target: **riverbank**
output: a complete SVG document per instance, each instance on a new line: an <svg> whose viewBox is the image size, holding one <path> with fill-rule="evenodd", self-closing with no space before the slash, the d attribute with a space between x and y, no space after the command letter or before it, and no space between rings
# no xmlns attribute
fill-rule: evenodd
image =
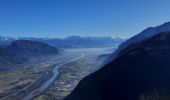
<svg viewBox="0 0 170 100"><path fill-rule="evenodd" d="M59 73L58 71L59 67L60 67L67 64L75 61L84 57L84 55L81 55L81 56L74 59L72 59L70 60L55 66L53 69L48 72L45 73L47 74L51 74L49 75L51 76L52 75L52 77L46 77L49 78L44 82L42 84L38 84L40 85L37 87L39 88L36 88L27 95L23 97L25 98L21 98L24 100L29 100L33 98L34 98L34 97L39 95L43 92L54 82L57 77ZM39 82L38 82L34 84L37 84L38 85L37 83L41 83ZM49 73L54 73L52 74Z"/></svg>
<svg viewBox="0 0 170 100"><path fill-rule="evenodd" d="M83 57L85 58L80 59L75 62L72 62L63 66L59 68L58 72L62 74L59 74L57 78L53 84L51 85L50 86L47 90L38 97L34 98L34 100L63 100L65 96L66 96L75 88L79 81L87 75L93 72L97 69L96 67L97 63L96 63L95 59L92 58L88 56Z"/></svg>

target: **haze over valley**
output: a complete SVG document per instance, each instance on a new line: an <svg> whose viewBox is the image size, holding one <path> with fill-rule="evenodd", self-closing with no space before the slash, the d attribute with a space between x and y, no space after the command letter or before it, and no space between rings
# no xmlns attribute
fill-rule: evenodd
<svg viewBox="0 0 170 100"><path fill-rule="evenodd" d="M170 11L170 0L0 0L0 100L170 100Z"/></svg>
<svg viewBox="0 0 170 100"><path fill-rule="evenodd" d="M62 99L70 93L82 78L95 71L100 68L102 64L108 56L104 57L100 56L104 54L109 54L113 52L117 48L119 44L126 40L125 39L117 38L113 39L109 37L85 37L73 36L65 39L61 39L57 38L53 39L49 38L50 39L44 38L19 38L5 37L1 37L0 41L2 41L0 51L0 70L1 78L0 86L2 87L0 91L0 98L6 100L6 99L11 100L15 100L22 99L26 100L35 98L36 99L44 98L57 99ZM36 90L36 94L32 95L31 93L35 93ZM60 44L59 48L56 47ZM38 88L44 88L39 90ZM55 73L57 75L54 77ZM97 44L101 44L100 46Z"/></svg>

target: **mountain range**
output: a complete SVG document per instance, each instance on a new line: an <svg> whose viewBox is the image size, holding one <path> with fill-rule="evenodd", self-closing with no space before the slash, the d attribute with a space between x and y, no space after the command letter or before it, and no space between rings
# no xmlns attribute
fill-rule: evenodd
<svg viewBox="0 0 170 100"><path fill-rule="evenodd" d="M8 37L6 37L0 36L0 46L4 46L9 45L14 41L16 40L16 38Z"/></svg>
<svg viewBox="0 0 170 100"><path fill-rule="evenodd" d="M79 48L96 47L116 47L125 40L125 39L117 37L114 38L110 37L89 37L73 36L69 36L65 38L42 38L26 37L15 38L7 37L2 37L1 35L0 40L0 45L10 45L13 41L18 40L29 40L45 43L52 46L59 48ZM99 44L101 45L98 45Z"/></svg>
<svg viewBox="0 0 170 100"><path fill-rule="evenodd" d="M111 60L106 65L99 70L91 74L83 79L75 89L69 96L64 99L67 100L170 100L170 58L169 60L170 54L170 23L166 23L156 27L149 28L137 35L124 42L117 50L117 51L112 54L109 60Z"/></svg>

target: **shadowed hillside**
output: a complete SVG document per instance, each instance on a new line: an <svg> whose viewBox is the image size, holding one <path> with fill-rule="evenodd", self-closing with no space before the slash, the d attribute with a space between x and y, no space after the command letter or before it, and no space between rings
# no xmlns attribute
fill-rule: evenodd
<svg viewBox="0 0 170 100"><path fill-rule="evenodd" d="M170 71L170 58L169 60L170 54L170 34L169 32L167 33L160 33L157 35L151 38L147 39L143 41L129 46L119 53L119 56L113 61L108 64L98 71L90 75L81 81L79 85L77 87L65 100L140 100L138 99L145 100L157 100L159 99L153 99L155 98L162 95L152 95L155 91L166 91L166 96L162 96L160 100L169 100L167 95L169 95L170 91L170 77L169 79ZM150 99L147 97L149 94L153 97ZM143 94L147 94L142 97Z"/></svg>

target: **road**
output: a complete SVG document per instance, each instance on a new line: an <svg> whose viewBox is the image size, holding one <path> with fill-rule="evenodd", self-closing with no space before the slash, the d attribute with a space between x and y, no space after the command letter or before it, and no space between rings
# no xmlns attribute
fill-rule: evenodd
<svg viewBox="0 0 170 100"><path fill-rule="evenodd" d="M62 66L70 63L80 59L84 57L85 55L82 54L82 55L76 58L72 59L68 61L58 65L52 70L53 74L53 76L48 79L48 80L41 84L40 85L38 88L36 88L23 98L23 100L30 100L34 97L39 95L43 92L54 82L56 78L59 74L58 70L60 66L61 67ZM49 72L46 72L46 74L49 74Z"/></svg>

